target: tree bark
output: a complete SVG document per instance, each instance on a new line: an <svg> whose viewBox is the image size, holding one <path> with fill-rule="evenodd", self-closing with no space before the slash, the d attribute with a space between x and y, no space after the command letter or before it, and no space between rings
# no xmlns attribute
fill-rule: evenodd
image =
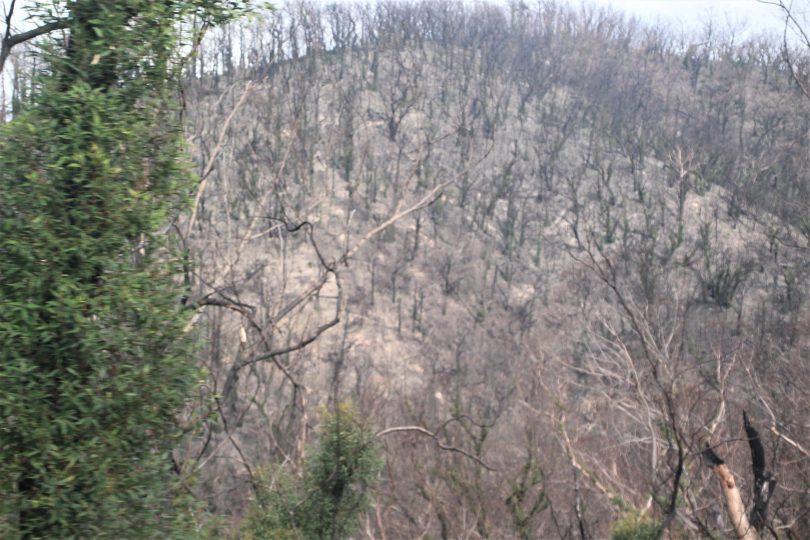
<svg viewBox="0 0 810 540"><path fill-rule="evenodd" d="M726 500L728 514L734 528L737 540L760 540L759 534L750 524L740 493L733 476L728 468L724 463L714 465L713 470L720 480L721 488Z"/></svg>

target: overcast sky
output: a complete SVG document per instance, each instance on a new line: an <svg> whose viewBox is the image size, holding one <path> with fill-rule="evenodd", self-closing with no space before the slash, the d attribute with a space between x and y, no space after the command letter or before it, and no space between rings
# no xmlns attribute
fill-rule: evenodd
<svg viewBox="0 0 810 540"><path fill-rule="evenodd" d="M719 30L731 27L737 29L745 26L748 30L744 33L737 32L737 36L746 37L762 33L781 36L784 28L784 19L781 12L777 7L754 0L556 0L562 3L577 6L587 4L602 7L610 7L634 16L645 22L652 24L664 24L676 31L700 31L707 20L711 19ZM795 8L794 12L806 28L810 28L810 3L806 0L784 0L788 4ZM32 0L17 0L18 14L13 20L17 31L31 26L24 21L25 8ZM10 4L10 0L0 0L0 8L5 14L5 8ZM7 87L9 83L7 78L0 74L0 84ZM0 33L5 31L4 21L0 21ZM320 3L347 0L314 0ZM505 4L508 0L488 0ZM284 0L276 0L276 4L283 4ZM534 0L525 0L527 4L532 4ZM362 2L375 0L357 0Z"/></svg>
<svg viewBox="0 0 810 540"><path fill-rule="evenodd" d="M687 30L701 28L704 22L711 18L716 24L737 27L743 24L755 33L782 33L784 26L784 18L778 8L772 5L764 4L756 0L565 0L566 3L578 6L582 3L604 7L608 6L620 11L633 15L646 22L653 23L663 23L677 30L682 28ZM807 7L807 2L801 0L794 3Z"/></svg>
<svg viewBox="0 0 810 540"><path fill-rule="evenodd" d="M784 28L784 19L779 8L754 0L556 0L563 3L575 6L586 4L602 7L609 7L635 16L647 23L663 23L675 30L699 30L708 19L713 20L717 28L722 29L730 26L739 29L743 24L748 30L746 35L762 33L781 34ZM789 5L793 4L797 15L803 20L805 14L810 13L810 3L806 0L784 0ZM15 27L22 28L27 26L23 20L24 7L32 0L17 0L18 13L15 19ZM5 8L10 4L10 0L0 0L0 8ZM343 0L314 0L322 4ZM509 0L488 0L497 3L505 3ZM285 0L276 0L276 4L282 5ZM524 0L528 4L534 4L533 0ZM362 3L375 0L358 0ZM5 25L0 24L1 31Z"/></svg>
<svg viewBox="0 0 810 540"><path fill-rule="evenodd" d="M682 26L687 29L699 26L710 16L717 22L737 24L743 22L757 31L781 32L785 24L778 8L764 4L756 0L557 0L565 3L576 5L584 3L600 6L609 6L633 15L649 23L665 22L678 29ZM788 4L793 3L807 10L808 2L804 0L786 0ZM31 0L17 0L18 7L24 7ZM5 7L10 4L10 0L0 0L0 7ZM277 0L277 4L282 4L284 0ZM323 3L335 0L319 0ZM532 0L527 0L527 4L532 4Z"/></svg>

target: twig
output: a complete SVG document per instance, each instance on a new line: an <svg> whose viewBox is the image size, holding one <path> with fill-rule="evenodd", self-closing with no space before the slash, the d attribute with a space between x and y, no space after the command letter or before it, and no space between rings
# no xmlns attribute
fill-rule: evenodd
<svg viewBox="0 0 810 540"><path fill-rule="evenodd" d="M219 397L215 397L215 402L226 434L229 440L240 456L241 462L249 476L249 481L254 492L254 493L258 493L258 485L251 467L240 447L233 437L228 426L227 420L223 410Z"/></svg>
<svg viewBox="0 0 810 540"><path fill-rule="evenodd" d="M789 69L791 77L797 85L806 98L810 99L810 91L805 83L801 81L795 70L793 62L790 57L787 34L789 29L792 25L794 30L799 34L803 43L806 47L810 48L810 39L802 26L796 19L791 9L781 0L775 1L759 0L760 3L775 6L781 9L785 15L785 26L783 34L783 55Z"/></svg>
<svg viewBox="0 0 810 540"><path fill-rule="evenodd" d="M13 47L20 44L56 30L67 28L69 23L69 19L59 19L27 31L12 35L11 32L11 22L15 7L16 0L12 0L8 10L5 16L6 31L4 36L0 45L0 73L2 73L5 63Z"/></svg>
<svg viewBox="0 0 810 540"><path fill-rule="evenodd" d="M476 462L486 469L492 472L496 472L496 469L488 465L478 457L462 449L444 444L436 434L423 427L417 426L401 426L383 429L374 435L378 438L392 433L409 432L414 432L422 434L432 438L440 449L458 453Z"/></svg>
<svg viewBox="0 0 810 540"><path fill-rule="evenodd" d="M558 432L561 436L561 440L564 451L572 466L586 478L600 491L610 500L616 500L617 496L614 492L600 482L598 478L590 471L580 463L575 454L573 446L564 425L565 417L563 414L557 421Z"/></svg>
<svg viewBox="0 0 810 540"><path fill-rule="evenodd" d="M244 102L253 86L253 81L248 81L239 99L236 104L230 112L221 128L217 142L200 176L200 183L192 207L192 211L186 229L186 238L190 237L196 219L198 206L207 185L207 181L208 177L213 170L215 163L221 152L223 147L225 138L229 129L230 124L236 113L240 108Z"/></svg>

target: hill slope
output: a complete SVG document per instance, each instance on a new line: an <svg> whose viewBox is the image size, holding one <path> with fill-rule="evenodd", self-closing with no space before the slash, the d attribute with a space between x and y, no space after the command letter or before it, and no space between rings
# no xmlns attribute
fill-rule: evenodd
<svg viewBox="0 0 810 540"><path fill-rule="evenodd" d="M200 355L224 407L180 460L196 458L205 478L199 490L218 511L240 514L249 492L242 460L254 465L301 459L320 404L351 398L379 427L420 426L436 436L406 430L384 435L387 469L365 527L373 537L565 537L586 534L601 538L628 509L642 509L678 537L729 531L722 497L699 453L711 443L743 480L751 467L739 416L744 408L767 439L769 467L785 488L774 493L768 523L806 532L808 429L800 413L808 406L807 376L801 360L808 350L807 307L810 106L794 88L776 46L765 41L733 42L711 34L697 47L606 12L571 11L547 2L534 8L428 2L322 8L300 3L211 37L197 59L189 93L189 131L202 172L210 168L192 222L179 225L196 259L191 299L205 309L206 346Z"/></svg>

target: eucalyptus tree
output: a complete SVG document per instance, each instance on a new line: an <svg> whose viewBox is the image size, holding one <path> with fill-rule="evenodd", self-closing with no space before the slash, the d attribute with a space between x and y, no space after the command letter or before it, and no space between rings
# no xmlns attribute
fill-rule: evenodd
<svg viewBox="0 0 810 540"><path fill-rule="evenodd" d="M178 254L167 239L167 225L183 208L194 181L186 164L178 83L188 51L204 28L225 22L249 8L242 1L190 0L74 0L32 3L29 14L43 23L38 50L41 70L33 75L31 98L0 132L0 367L0 491L0 536L14 538L153 537L170 533L176 513L169 451L181 432L176 419L198 377L186 335L188 320L181 303L182 291L176 278ZM57 28L60 36L46 33Z"/></svg>

